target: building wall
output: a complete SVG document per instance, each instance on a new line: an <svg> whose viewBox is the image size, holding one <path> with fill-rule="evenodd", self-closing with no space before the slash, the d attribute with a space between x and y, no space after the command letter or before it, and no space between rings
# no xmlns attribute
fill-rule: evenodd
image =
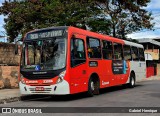
<svg viewBox="0 0 160 116"><path fill-rule="evenodd" d="M157 75L160 76L160 64L157 64Z"/></svg>
<svg viewBox="0 0 160 116"><path fill-rule="evenodd" d="M7 88L17 88L18 86L18 72L19 66L0 66L0 89Z"/></svg>
<svg viewBox="0 0 160 116"><path fill-rule="evenodd" d="M16 66L20 65L19 64L20 58L20 45L19 48L19 53L17 54L15 54L15 44L4 43L0 42L0 65Z"/></svg>
<svg viewBox="0 0 160 116"><path fill-rule="evenodd" d="M0 42L0 89L7 88L17 88L18 86L18 70L20 58L20 48L19 46L19 50L18 54L15 54L15 44L4 43Z"/></svg>
<svg viewBox="0 0 160 116"><path fill-rule="evenodd" d="M146 52L144 53L147 53L151 55L154 61L155 60L159 60L159 49L152 49L154 50L149 49L144 51Z"/></svg>

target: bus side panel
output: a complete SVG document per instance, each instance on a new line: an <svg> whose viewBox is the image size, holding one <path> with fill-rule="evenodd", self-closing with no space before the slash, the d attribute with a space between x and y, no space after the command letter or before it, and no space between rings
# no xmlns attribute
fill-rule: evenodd
<svg viewBox="0 0 160 116"><path fill-rule="evenodd" d="M111 74L110 68L107 67L110 67L108 61L105 61L101 59L97 60L98 59L93 60L95 59L89 59L89 62L97 62L97 66L89 66L89 63L88 66L89 71L88 69L89 78L91 78L93 74L97 74L99 79L100 88L103 88L109 86L110 72Z"/></svg>
<svg viewBox="0 0 160 116"><path fill-rule="evenodd" d="M131 71L134 71L135 72L136 80L137 81L139 81L145 78L146 78L146 65L145 61L130 61Z"/></svg>
<svg viewBox="0 0 160 116"><path fill-rule="evenodd" d="M112 72L112 60L102 60L102 66L101 64L100 68L102 71L102 78L100 78L100 88L103 88L108 87L112 85L115 85L116 81L113 81L115 77L114 76Z"/></svg>
<svg viewBox="0 0 160 116"><path fill-rule="evenodd" d="M126 73L125 74L121 74L119 81L119 84L125 84L129 78L130 74L130 61L126 61Z"/></svg>
<svg viewBox="0 0 160 116"><path fill-rule="evenodd" d="M125 67L127 68L123 69L127 71L123 74L122 73L120 74L114 74L113 71L112 67L113 68L112 62L110 63L110 67L108 67L108 69L111 73L107 76L111 76L109 78L110 82L109 86L112 86L124 84L126 83L129 77L130 71L130 62L128 61L127 60L126 64L122 64L127 66ZM108 64L109 66L109 63Z"/></svg>
<svg viewBox="0 0 160 116"><path fill-rule="evenodd" d="M87 70L86 72L87 68L86 70L87 66L87 63L83 63L85 64L82 64L78 66L74 67L70 69L70 92L71 94L76 93L87 91L88 83L87 84L88 79Z"/></svg>

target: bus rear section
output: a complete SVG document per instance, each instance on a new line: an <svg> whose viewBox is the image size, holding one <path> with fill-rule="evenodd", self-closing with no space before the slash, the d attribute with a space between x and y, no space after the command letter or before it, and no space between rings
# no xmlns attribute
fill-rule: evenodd
<svg viewBox="0 0 160 116"><path fill-rule="evenodd" d="M135 78L136 80L134 81L139 81L145 79L146 77L146 62L144 53L144 49L142 45L140 44L135 43L131 42L125 41L125 45L128 46L128 49L123 50L126 51L127 56L126 54L126 56L130 58L130 65L129 63L130 67L130 71L131 69L130 74L132 74ZM129 80L128 81L129 83Z"/></svg>

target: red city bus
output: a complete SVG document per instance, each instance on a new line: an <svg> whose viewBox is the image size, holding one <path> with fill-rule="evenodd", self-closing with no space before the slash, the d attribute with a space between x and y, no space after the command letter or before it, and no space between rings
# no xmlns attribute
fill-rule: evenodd
<svg viewBox="0 0 160 116"><path fill-rule="evenodd" d="M27 33L24 39L23 44L22 55L21 60L19 81L20 91L22 95L33 94L41 94L58 95L73 94L83 92L87 92L88 96L92 96L95 94L99 94L99 89L118 85L127 84L131 87L135 86L136 81L146 77L146 66L143 47L142 45L127 41L104 35L73 27L54 27L36 30Z"/></svg>

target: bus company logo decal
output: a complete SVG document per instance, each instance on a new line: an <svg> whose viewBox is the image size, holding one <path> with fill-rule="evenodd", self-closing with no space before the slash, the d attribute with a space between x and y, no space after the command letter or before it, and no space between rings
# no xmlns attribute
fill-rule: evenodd
<svg viewBox="0 0 160 116"><path fill-rule="evenodd" d="M108 85L109 83L109 81L107 82L102 81L102 85Z"/></svg>
<svg viewBox="0 0 160 116"><path fill-rule="evenodd" d="M52 83L54 81L50 79L48 80L43 80L43 83Z"/></svg>
<svg viewBox="0 0 160 116"><path fill-rule="evenodd" d="M26 83L29 84L38 83L38 81L36 80L27 80Z"/></svg>

